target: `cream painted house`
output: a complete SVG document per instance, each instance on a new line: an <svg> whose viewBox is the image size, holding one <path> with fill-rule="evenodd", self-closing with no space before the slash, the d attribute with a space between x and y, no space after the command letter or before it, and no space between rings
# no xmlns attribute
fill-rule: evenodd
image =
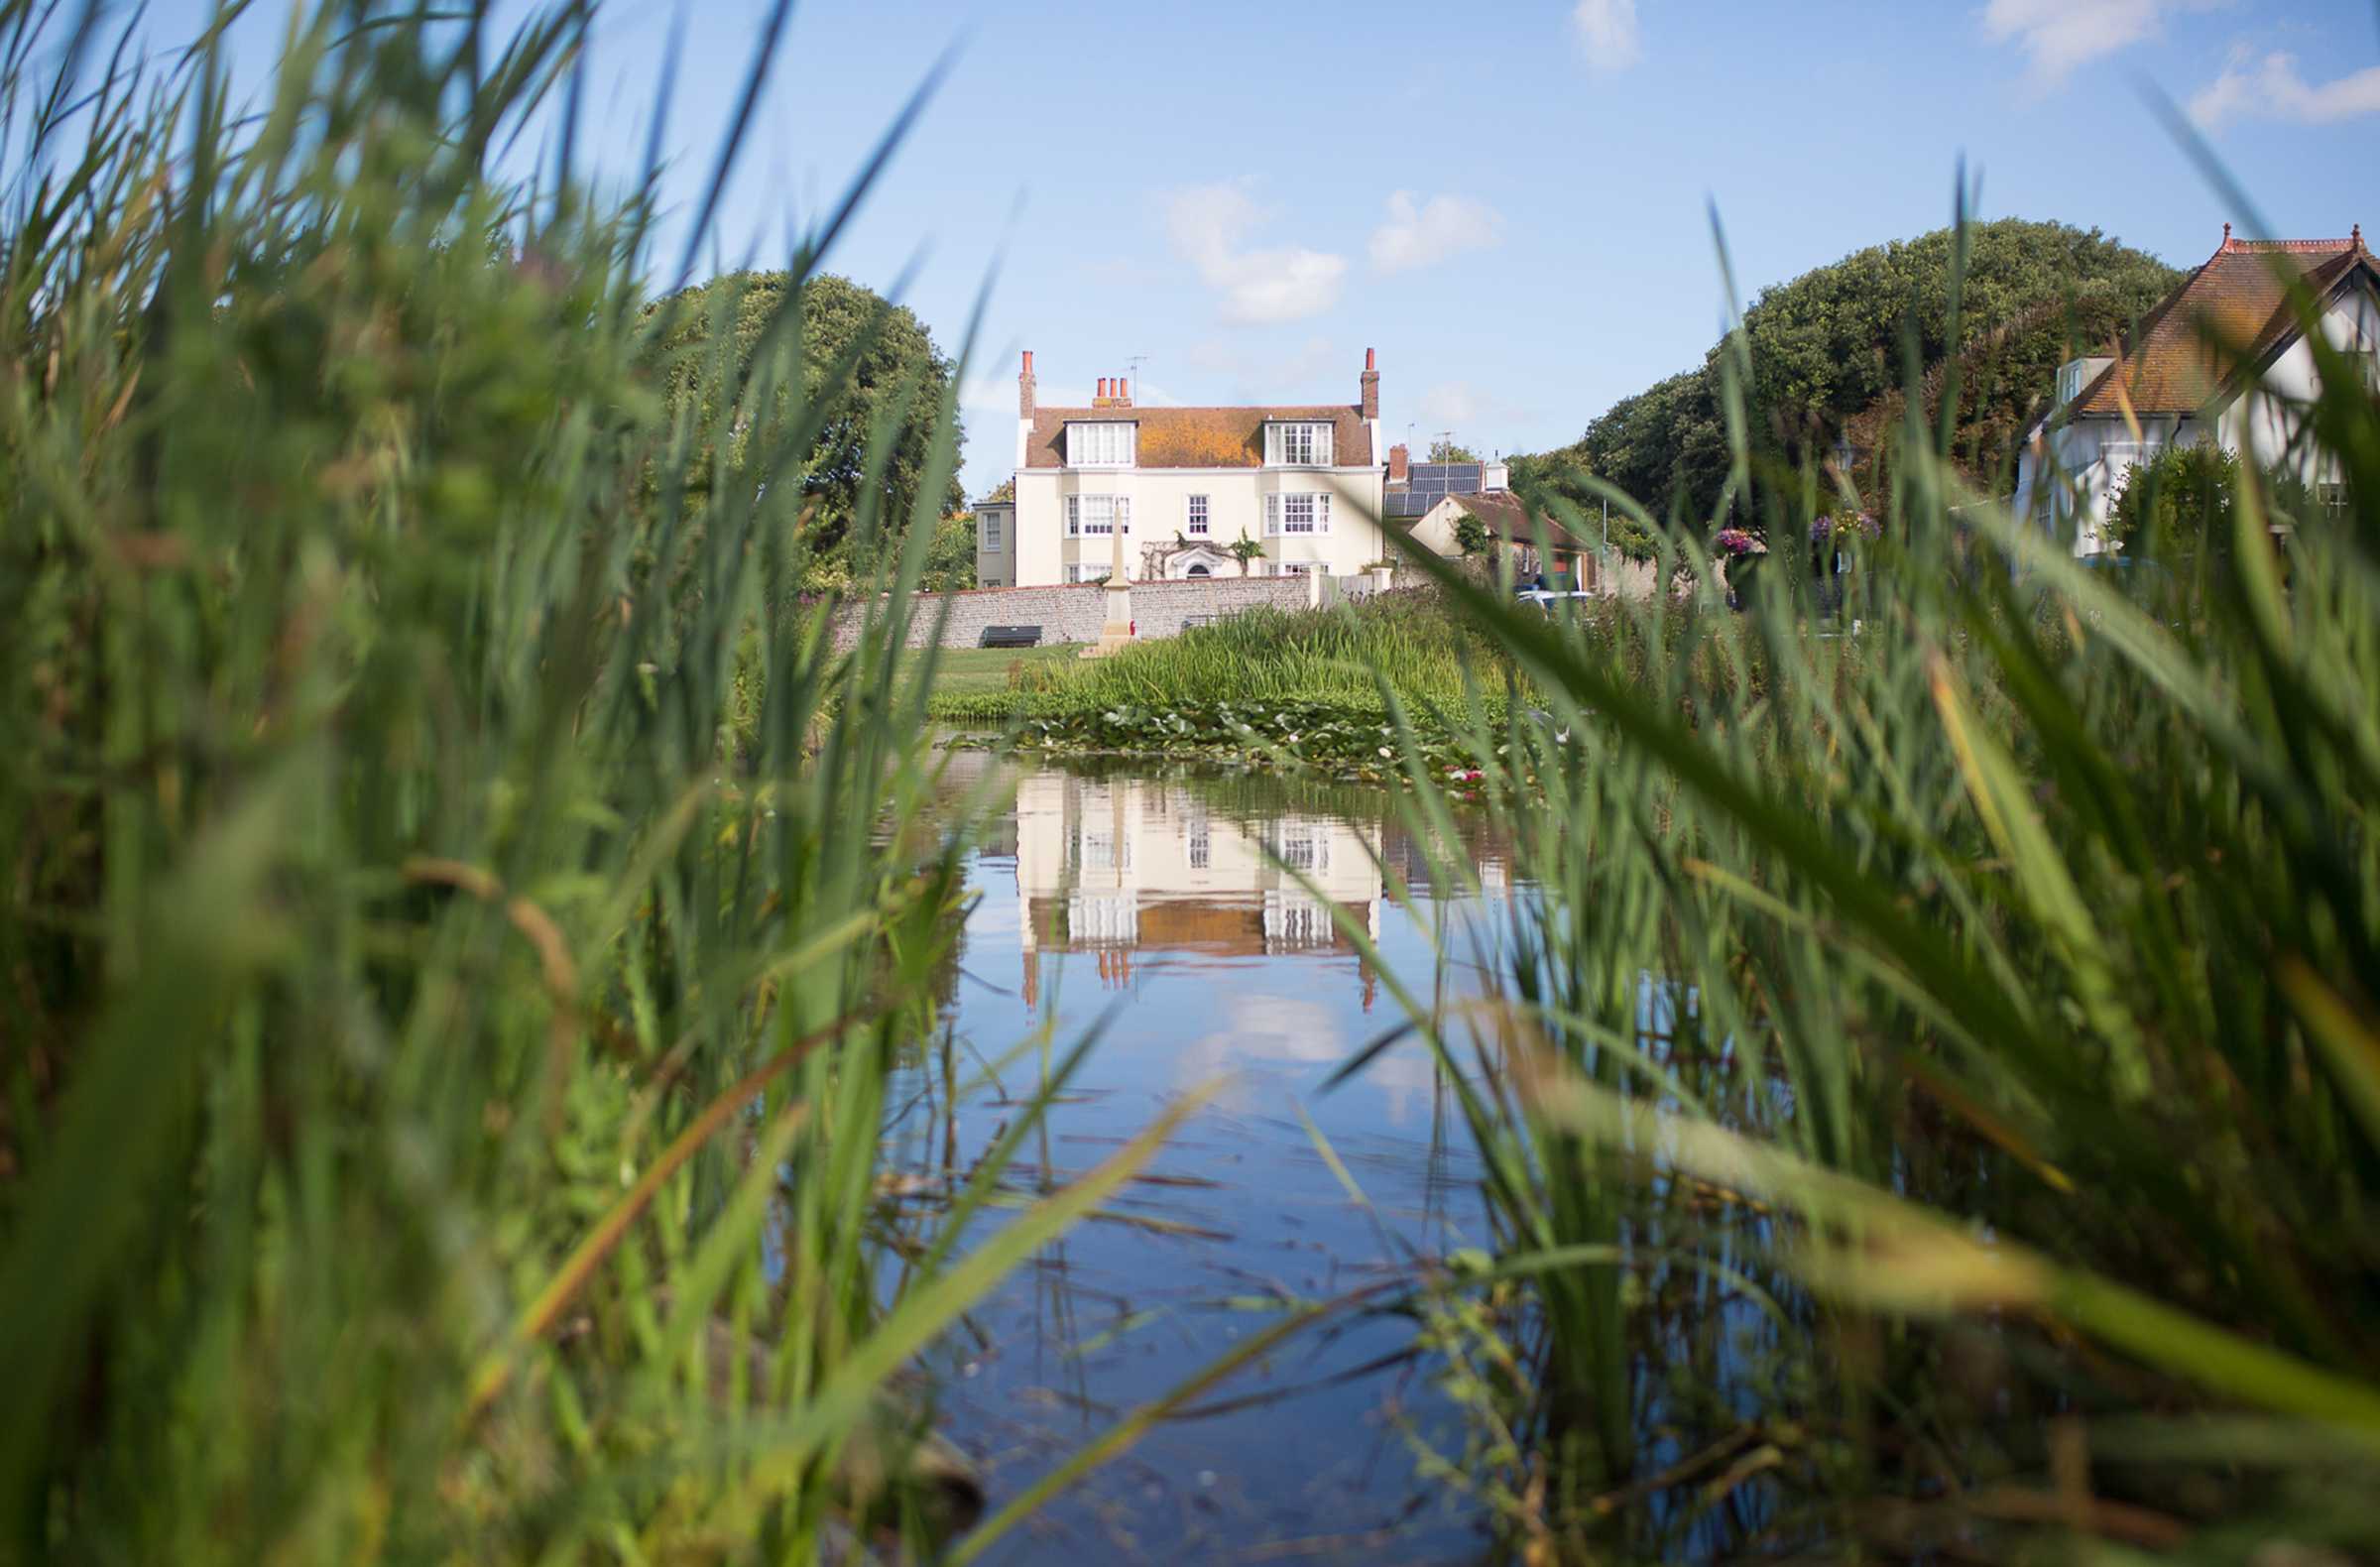
<svg viewBox="0 0 2380 1567"><path fill-rule="evenodd" d="M2331 504L2344 508L2336 459L2304 437L2305 409L2321 388L2308 332L2289 299L2292 285L2303 282L2318 310L2321 336L2360 365L2367 386L2380 385L2380 270L2356 226L2347 240L2234 240L2226 223L2221 247L2149 315L2121 353L2072 360L2060 370L2055 407L2030 430L2020 460L2014 509L2073 541L2077 554L2098 554L2110 547L2103 527L2126 470L2170 447L2209 443L2268 468L2287 463Z"/></svg>
<svg viewBox="0 0 2380 1567"><path fill-rule="evenodd" d="M1014 509L1005 520L1006 554L990 556L979 536L979 580L997 576L1006 585L1036 586L1101 580L1111 575L1120 532L1127 575L1135 580L1241 575L1243 568L1231 546L1245 536L1263 550L1245 567L1249 574L1356 575L1387 553L1377 521L1382 502L1376 358L1368 351L1358 402L1348 405L1200 408L1135 406L1125 378L1103 378L1090 407L1054 408L1037 405L1032 354L1026 351L1019 371Z"/></svg>

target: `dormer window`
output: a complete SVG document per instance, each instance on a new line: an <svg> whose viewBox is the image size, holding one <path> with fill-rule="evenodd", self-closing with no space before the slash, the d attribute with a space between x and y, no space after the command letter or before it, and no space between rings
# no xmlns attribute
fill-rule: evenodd
<svg viewBox="0 0 2380 1567"><path fill-rule="evenodd" d="M2085 357L2069 361L2059 369L2056 386L2056 407L2063 408L2076 400L2083 390L2114 362L2111 357Z"/></svg>
<svg viewBox="0 0 2380 1567"><path fill-rule="evenodd" d="M1136 424L1129 422L1070 422L1066 424L1067 466L1078 468L1110 468L1134 466L1136 452Z"/></svg>
<svg viewBox="0 0 2380 1567"><path fill-rule="evenodd" d="M1333 425L1328 422L1275 422L1266 423L1266 466L1330 466L1333 460Z"/></svg>

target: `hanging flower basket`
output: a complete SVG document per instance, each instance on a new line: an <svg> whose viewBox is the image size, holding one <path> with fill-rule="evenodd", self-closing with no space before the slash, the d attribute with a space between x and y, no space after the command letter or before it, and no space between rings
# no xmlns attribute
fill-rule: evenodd
<svg viewBox="0 0 2380 1567"><path fill-rule="evenodd" d="M1748 609L1755 600L1753 585L1758 564L1765 559L1765 549L1751 534L1742 529L1726 528L1714 535L1713 555L1724 568L1728 589L1728 607L1738 610Z"/></svg>

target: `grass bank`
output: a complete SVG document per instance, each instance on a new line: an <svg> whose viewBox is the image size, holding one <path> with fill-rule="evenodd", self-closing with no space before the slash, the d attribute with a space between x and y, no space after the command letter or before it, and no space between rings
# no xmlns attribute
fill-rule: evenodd
<svg viewBox="0 0 2380 1567"><path fill-rule="evenodd" d="M1468 766L1454 736L1481 723L1497 723L1525 685L1512 663L1433 586L1382 594L1341 609L1302 611L1261 608L1094 661L1016 662L997 689L988 689L974 669L936 678L929 709L946 722L1011 726L1015 744L1030 751L1200 758L1255 767L1322 770L1344 778L1401 778L1400 714L1423 758L1457 772Z"/></svg>

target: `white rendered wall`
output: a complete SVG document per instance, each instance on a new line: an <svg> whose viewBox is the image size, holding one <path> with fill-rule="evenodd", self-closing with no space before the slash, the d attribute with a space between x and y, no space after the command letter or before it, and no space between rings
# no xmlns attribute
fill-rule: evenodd
<svg viewBox="0 0 2380 1567"><path fill-rule="evenodd" d="M1388 552L1375 518L1384 498L1382 472L1376 467L1326 468L1133 469L1028 469L1017 473L1016 580L1021 586L1063 583L1068 564L1094 575L1111 569L1114 546L1112 535L1065 537L1065 503L1068 496L1110 495L1129 499L1132 529L1125 540L1127 570L1138 572L1141 546L1181 537L1226 550L1243 533L1264 546L1264 556L1250 564L1250 574L1277 574L1284 564L1314 564L1330 575L1352 575ZM1333 496L1328 534L1265 536L1264 497L1269 494L1326 492ZM1209 533L1188 535L1188 499L1194 494L1208 497Z"/></svg>

